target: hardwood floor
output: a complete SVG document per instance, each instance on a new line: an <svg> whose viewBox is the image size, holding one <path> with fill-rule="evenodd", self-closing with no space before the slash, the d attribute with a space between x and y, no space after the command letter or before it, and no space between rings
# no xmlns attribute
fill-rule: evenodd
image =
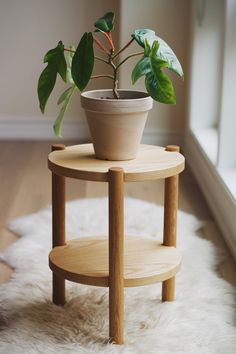
<svg viewBox="0 0 236 354"><path fill-rule="evenodd" d="M0 205L1 209L0 220L0 250L2 250L17 239L17 236L7 230L7 225L10 220L16 217L34 212L46 206L51 203L51 174L47 167L47 155L51 149L50 143L46 142L29 141L25 142L2 141L0 144L0 174L1 192ZM222 261L217 270L219 274L232 284L236 285L235 272L235 264L216 225L212 219L211 214L201 193L191 173L187 167L184 173L181 174L179 205L180 209L193 214L198 218L212 221L201 236L209 239L215 244L225 250L227 257ZM149 182L126 183L126 196L130 196L161 204L163 204L163 181L153 181ZM107 194L107 183L79 181L71 179L67 179L67 200L82 198L100 197ZM8 281L11 275L12 271L6 264L0 263L0 284Z"/></svg>

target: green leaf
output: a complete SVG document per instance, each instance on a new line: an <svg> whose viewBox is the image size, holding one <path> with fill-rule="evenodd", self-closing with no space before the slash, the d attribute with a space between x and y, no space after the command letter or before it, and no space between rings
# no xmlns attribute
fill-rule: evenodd
<svg viewBox="0 0 236 354"><path fill-rule="evenodd" d="M137 29L139 30L135 30L132 36L141 47L145 48L145 40L147 41L151 48L152 46L154 41L157 40L159 44L159 48L156 55L158 59L160 59L167 62L168 64L168 68L177 74L181 77L183 77L183 71L180 63L175 54L168 44L163 40L157 36L156 35L154 31L149 29Z"/></svg>
<svg viewBox="0 0 236 354"><path fill-rule="evenodd" d="M47 63L55 67L56 70L65 82L66 82L66 74L67 66L64 54L64 46L61 40L56 47L48 51L44 57L44 63L49 62Z"/></svg>
<svg viewBox="0 0 236 354"><path fill-rule="evenodd" d="M58 106L59 105L65 100L72 89L72 87L70 87L64 91L59 98L57 102Z"/></svg>
<svg viewBox="0 0 236 354"><path fill-rule="evenodd" d="M57 57L58 53L64 51L64 46L62 42L63 41L59 41L57 46L55 48L51 49L45 54L44 59L44 63L49 62L47 63L52 62L56 59L54 58Z"/></svg>
<svg viewBox="0 0 236 354"><path fill-rule="evenodd" d="M154 41L151 49L150 46L147 52L146 50L147 55L140 59L138 63L136 65L132 72L132 82L133 84L141 77L150 73L153 73L154 67L153 69L152 62L160 68L163 68L168 66L168 64L164 61L157 59L156 54L159 47L158 41ZM147 46L149 46L148 43ZM145 45L146 47L146 42Z"/></svg>
<svg viewBox="0 0 236 354"><path fill-rule="evenodd" d="M157 101L167 104L174 104L176 103L176 99L173 86L171 80L163 73L161 69L166 63L158 60L159 59L154 58L150 58L151 68L152 66L152 72L151 72L146 75L145 84L147 91L152 98Z"/></svg>
<svg viewBox="0 0 236 354"><path fill-rule="evenodd" d="M151 51L151 48L147 40L145 38L144 43L144 54L145 56L149 56Z"/></svg>
<svg viewBox="0 0 236 354"><path fill-rule="evenodd" d="M42 113L44 113L46 104L51 93L55 85L56 80L57 72L56 68L51 64L48 64L41 74L38 81L38 89L37 87L39 101L40 103L40 109Z"/></svg>
<svg viewBox="0 0 236 354"><path fill-rule="evenodd" d="M158 58L168 63L168 69L169 69L178 75L182 78L184 78L184 75L182 67L179 61L174 53L170 47L165 41L160 38L158 38L158 39L160 46L157 54Z"/></svg>
<svg viewBox="0 0 236 354"><path fill-rule="evenodd" d="M74 84L74 82L72 78L71 72L71 68L68 67L67 70L67 82L73 84Z"/></svg>
<svg viewBox="0 0 236 354"><path fill-rule="evenodd" d="M134 68L131 75L132 79L132 80L133 85L138 79L144 75L146 75L152 71L150 60L150 58L148 57L144 57L140 59Z"/></svg>
<svg viewBox="0 0 236 354"><path fill-rule="evenodd" d="M172 104L176 102L174 90L171 81L162 71L162 69L168 66L167 62L160 59L156 55L159 48L159 44L157 40L155 40L152 45L149 51L149 56L144 56L136 65L132 73L132 79L133 85L141 76L146 75L145 83L147 91L151 97L155 100L163 103Z"/></svg>
<svg viewBox="0 0 236 354"><path fill-rule="evenodd" d="M57 137L62 137L61 131L62 127L63 119L64 119L64 115L67 109L71 98L74 92L76 86L74 85L73 85L62 94L58 101L58 102L61 101L60 103L64 102L63 103L63 104L60 111L58 116L54 124L53 129L54 127L54 132ZM62 98L63 95L63 100Z"/></svg>
<svg viewBox="0 0 236 354"><path fill-rule="evenodd" d="M46 104L51 93L55 85L56 81L57 73L58 73L66 83L67 66L66 61L64 55L64 44L60 41L56 47L48 51L44 57L44 63L48 63L47 67L43 70L39 78L38 83L38 97L39 99L41 112L44 113Z"/></svg>
<svg viewBox="0 0 236 354"><path fill-rule="evenodd" d="M79 89L82 92L87 85L91 77L94 65L94 61L93 40L93 36L91 32L87 33L88 32L85 32L79 43L75 53L72 60L72 64L71 71L72 77L76 85Z"/></svg>
<svg viewBox="0 0 236 354"><path fill-rule="evenodd" d="M140 46L144 48L145 46L145 39L150 46L151 47L152 45L152 41L155 36L156 36L154 31L149 29L137 29L139 30L135 30L133 34L131 35L136 41Z"/></svg>
<svg viewBox="0 0 236 354"><path fill-rule="evenodd" d="M158 41L156 40L155 40L152 45L151 51L150 52L150 56L153 58L158 58L157 53L160 46Z"/></svg>
<svg viewBox="0 0 236 354"><path fill-rule="evenodd" d="M109 12L107 13L96 21L94 24L95 27L99 30L105 32L110 32L114 27L114 20L115 16L113 12Z"/></svg>

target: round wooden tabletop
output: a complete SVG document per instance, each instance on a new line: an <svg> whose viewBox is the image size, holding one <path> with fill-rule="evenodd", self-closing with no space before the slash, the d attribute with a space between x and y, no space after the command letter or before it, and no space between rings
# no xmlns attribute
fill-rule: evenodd
<svg viewBox="0 0 236 354"><path fill-rule="evenodd" d="M109 287L108 242L107 237L88 237L80 239L69 241L66 245L53 248L49 256L49 265L52 271L59 276L70 281L91 285ZM130 287L141 286L164 281L174 276L180 270L181 258L180 254L176 248L165 246L153 239L147 239L140 237L125 237L124 268L124 287Z"/></svg>
<svg viewBox="0 0 236 354"><path fill-rule="evenodd" d="M175 151L166 151L165 148L151 145L141 145L136 159L123 161L116 161L100 160L95 157L92 143L66 147L64 150L54 151L49 154L48 161L49 169L56 174L62 176L86 180L108 182L108 169L115 167L121 167L124 171L124 181L128 182L158 179L170 177L178 174L184 170L185 159L184 159L183 155Z"/></svg>

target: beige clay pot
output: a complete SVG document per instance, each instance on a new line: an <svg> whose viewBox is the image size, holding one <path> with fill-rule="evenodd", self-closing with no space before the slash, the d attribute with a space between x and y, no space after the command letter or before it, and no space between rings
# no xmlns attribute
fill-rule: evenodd
<svg viewBox="0 0 236 354"><path fill-rule="evenodd" d="M113 98L112 90L95 90L85 92L81 94L81 104L85 111L88 123L96 157L100 159L113 160L128 160L136 158L139 146L147 118L148 112L152 107L153 102L152 98L143 92L123 90L119 90L120 99L118 100Z"/></svg>

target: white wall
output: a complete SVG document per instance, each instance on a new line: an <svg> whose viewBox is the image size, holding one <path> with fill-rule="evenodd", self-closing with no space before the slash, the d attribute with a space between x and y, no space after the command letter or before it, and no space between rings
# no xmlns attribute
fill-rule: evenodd
<svg viewBox="0 0 236 354"><path fill-rule="evenodd" d="M119 13L118 0L101 0L97 1L89 0L0 0L0 43L1 47L0 70L0 138L46 138L53 136L52 123L58 113L57 99L60 93L64 91L64 86L58 82L55 93L49 100L45 116L42 116L39 107L37 95L37 80L44 67L43 57L47 50L56 46L58 41L62 40L67 46L73 44L77 45L83 33L92 30L94 21L108 11L114 10ZM64 137L75 137L78 129L79 137L86 137L87 133L84 115L80 107L79 96L77 92L71 106L66 115ZM98 64L98 69L102 68L103 64Z"/></svg>
<svg viewBox="0 0 236 354"><path fill-rule="evenodd" d="M117 15L116 29L120 29L119 18L121 18L121 32L117 31L117 42L125 43L134 29L144 27L155 29L156 33L169 43L179 58L185 70L187 61L188 41L188 0L95 0L19 0L0 0L0 41L1 45L0 68L0 138L48 138L53 136L52 123L59 112L55 101L64 87L59 83L55 93L49 100L45 116L42 116L38 107L38 102L36 90L38 77L44 67L43 56L48 49L54 47L60 39L67 45L72 44L77 44L83 33L93 29L94 20L107 11L115 11ZM184 123L184 105L186 84L172 74L177 96L177 106L169 106L155 103L153 111L150 115L146 129L146 134L152 137L154 143L157 133L167 135L172 133L173 138L183 131ZM87 131L84 116L79 103L79 96L77 93L71 106L66 115L64 129L64 138L74 138L77 134L81 138L87 138ZM127 88L131 86L129 69L132 62L126 64L121 75L121 86ZM132 89L142 89L142 83L137 83ZM103 81L103 86L111 84ZM97 81L95 87L101 84ZM118 15L121 10L121 17Z"/></svg>

